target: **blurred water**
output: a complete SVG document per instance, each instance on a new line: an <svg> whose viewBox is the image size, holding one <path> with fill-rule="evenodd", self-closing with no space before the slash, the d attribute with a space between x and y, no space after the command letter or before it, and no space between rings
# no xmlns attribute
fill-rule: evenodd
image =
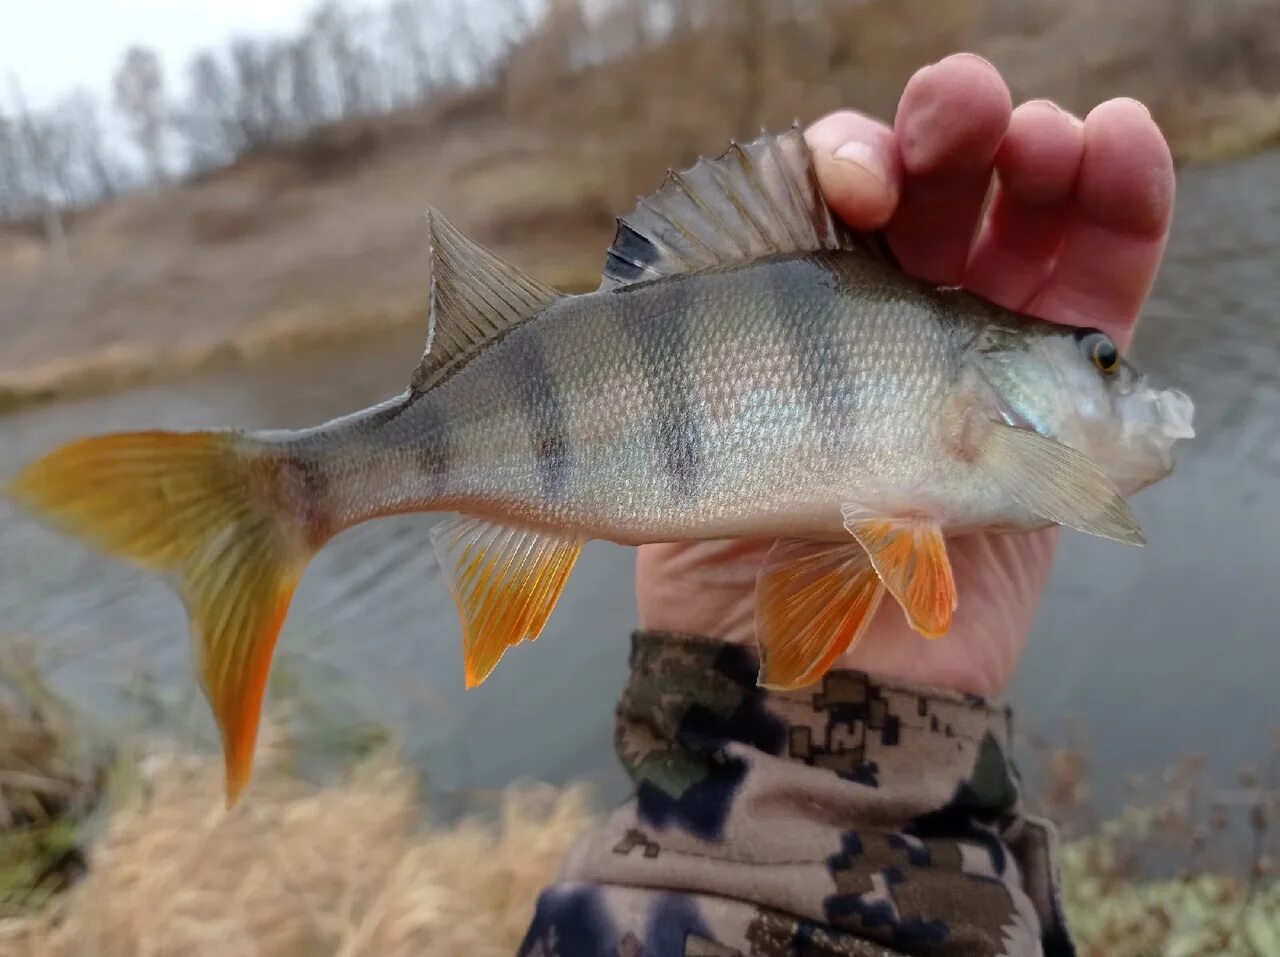
<svg viewBox="0 0 1280 957"><path fill-rule="evenodd" d="M1188 752L1203 752L1223 775L1266 753L1280 711L1280 354L1280 151L1235 164L1183 175L1174 238L1136 351L1143 365L1191 393L1198 402L1197 440L1182 447L1177 473L1135 502L1151 544L1139 552L1069 533L1013 696L1024 728L1057 733L1073 717L1090 748L1104 799L1113 799L1124 772L1152 773ZM588 776L615 797L624 787L612 757L612 709L626 671L626 635L634 620L630 551L603 544L590 546L542 640L513 650L481 690L463 692L457 620L430 553L427 516L377 522L345 534L319 556L304 580L282 642L285 660L318 662L347 677L324 689L339 704L393 723L440 792L494 788L525 775L558 782ZM31 640L53 682L93 712L119 716L119 690L145 671L182 690L185 711L198 726L209 723L191 675L183 610L167 587L43 531L0 504L0 634ZM399 391L418 354L420 333L296 357L286 363L214 372L188 381L41 407L0 419L0 477L59 442L87 433L141 427L287 427L313 423Z"/></svg>

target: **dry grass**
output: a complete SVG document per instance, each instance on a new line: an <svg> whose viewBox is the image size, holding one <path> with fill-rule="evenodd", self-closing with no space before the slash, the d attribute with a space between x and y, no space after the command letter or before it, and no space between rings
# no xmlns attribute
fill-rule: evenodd
<svg viewBox="0 0 1280 957"><path fill-rule="evenodd" d="M594 818L583 788L516 787L472 807L489 813L445 826L427 822L417 774L399 761L391 747L341 749L346 775L324 787L299 778L300 755L317 745L304 700L291 698L278 704L263 731L255 786L245 802L232 812L223 808L221 761L167 744L121 749L113 790L116 807L90 842L80 827L75 847L87 846L87 871L69 891L28 895L21 911L0 912L0 957L127 957L222 957L226 955L509 955L521 940L539 891L554 879L563 855ZM1280 883L1276 879L1277 834L1269 822L1280 810L1280 742L1275 751L1226 790L1205 779L1203 763L1189 758L1157 779L1132 782L1128 809L1116 820L1100 821L1090 800L1088 761L1076 743L1057 749L1032 741L1047 780L1038 801L1070 838L1063 852L1064 904L1085 957L1271 957L1280 951ZM79 794L96 798L97 788L48 755L79 754L82 726L65 721L43 724L34 749L29 725L6 718L0 729L0 755L40 755L39 778L77 783ZM83 818L84 801L37 809L42 821L67 824ZM27 701L45 699L39 682L22 682ZM1247 842L1232 839L1233 824L1243 824ZM343 738L340 727L322 733Z"/></svg>
<svg viewBox="0 0 1280 957"><path fill-rule="evenodd" d="M916 69L960 49L990 58L1007 78L1016 100L1049 96L1081 114L1114 95L1138 97L1148 104L1179 158L1214 158L1229 150L1255 147L1280 134L1280 8L1268 0L1137 0L1122 4L1099 0L660 0L680 26L672 36L645 31L646 5L626 0L606 0L592 6L605 12L584 19L573 2L561 3L512 59L505 88L512 114L564 132L581 130L623 141L630 154L640 149L646 174L653 154L668 163L686 160L693 152L719 148L727 139L851 105L880 116L891 116L904 83ZM568 67L584 50L612 51L593 65Z"/></svg>
<svg viewBox="0 0 1280 957"><path fill-rule="evenodd" d="M0 912L0 957L219 955L512 954L528 922L537 890L550 881L565 850L591 819L584 788L514 787L495 797L477 797L471 809L484 816L436 827L427 822L418 774L396 759L387 734L355 713L335 720L329 692L323 716L301 688L287 689L262 729L255 786L241 807L225 810L221 760L172 740L173 714L147 683L129 690L143 724L132 736L118 739L109 776L96 735L29 668L29 658L14 652L0 656ZM308 776L318 772L330 783L321 786Z"/></svg>
<svg viewBox="0 0 1280 957"><path fill-rule="evenodd" d="M1066 840L1061 859L1064 908L1083 957L1272 957L1280 952L1280 835L1272 823L1280 813L1280 733L1274 733L1274 749L1256 765L1242 769L1232 787L1206 777L1204 760L1191 755L1153 779L1130 775L1124 810L1112 819L1101 818L1091 796L1089 761L1074 732L1065 747L1052 748L1034 739L1031 743L1041 768L1042 786L1033 797L1038 810L1056 820Z"/></svg>
<svg viewBox="0 0 1280 957"><path fill-rule="evenodd" d="M1126 855L1134 840L1146 837L1160 826L1152 812L1131 812L1101 828L1099 832L1068 845L1063 856L1064 908L1083 957L1273 957L1280 952L1280 884L1273 877L1199 872L1166 879L1135 879Z"/></svg>
<svg viewBox="0 0 1280 957"><path fill-rule="evenodd" d="M35 915L0 922L0 955L20 957L229 955L446 955L511 955L525 930L537 891L551 880L563 854L590 819L582 790L514 789L503 796L495 821L467 821L448 828L424 827L415 776L393 761L375 758L356 769L345 783L319 789L267 772L245 804L230 813L222 809L220 769L207 760L163 756L146 761L143 789L112 821L94 851L86 880Z"/></svg>
<svg viewBox="0 0 1280 957"><path fill-rule="evenodd" d="M343 781L323 788L303 783L283 771L289 744L268 731L258 782L246 803L230 813L221 807L221 769L213 759L162 753L142 760L131 798L116 811L90 855L89 875L69 892L47 901L33 914L0 920L0 957L127 957L198 957L298 955L508 955L513 953L528 923L537 893L553 879L563 854L593 820L583 789L515 788L501 796L496 814L443 827L424 824L416 775L385 754L363 761ZM1063 856L1064 902L1082 954L1088 957L1270 957L1280 951L1280 891L1266 853L1256 849L1252 867L1219 869L1183 857L1191 868L1181 876L1155 880L1141 872L1154 849L1201 827L1194 762L1187 762L1164 780L1161 799L1090 830L1067 844ZM1253 782L1247 796L1255 829L1261 836L1276 799ZM1074 758L1056 770L1069 779L1084 773L1085 764ZM1075 806L1086 791L1074 785L1055 797Z"/></svg>
<svg viewBox="0 0 1280 957"><path fill-rule="evenodd" d="M6 645L0 657L0 916L37 905L72 882L83 868L80 832L105 790L107 764L103 748L89 737L70 709L41 683L28 657L20 653L17 645Z"/></svg>

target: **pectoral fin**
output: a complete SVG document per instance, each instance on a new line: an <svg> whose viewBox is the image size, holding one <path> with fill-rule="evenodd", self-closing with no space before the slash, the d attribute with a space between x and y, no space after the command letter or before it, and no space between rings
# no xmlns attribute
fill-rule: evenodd
<svg viewBox="0 0 1280 957"><path fill-rule="evenodd" d="M776 542L768 554L757 582L756 630L761 657L760 685L787 691L816 681L861 636L878 606L884 590L865 552L857 543L829 544L783 539Z"/></svg>
<svg viewBox="0 0 1280 957"><path fill-rule="evenodd" d="M980 444L981 462L995 481L1010 495L1025 507L1045 519L1095 535L1128 544L1143 545L1145 540L1136 519L1119 490L1102 469L1082 453L1035 432L993 422Z"/></svg>
<svg viewBox="0 0 1280 957"><path fill-rule="evenodd" d="M462 626L466 686L471 689L484 681L510 645L538 638L559 598L581 550L581 542L549 534L513 528L472 518L461 517L440 522L432 531L433 543L459 611Z"/></svg>
<svg viewBox="0 0 1280 957"><path fill-rule="evenodd" d="M899 518L871 515L853 505L844 508L845 527L866 550L880 578L902 607L912 628L929 638L939 637L949 630L957 599L954 581L941 529L937 523L927 519Z"/></svg>

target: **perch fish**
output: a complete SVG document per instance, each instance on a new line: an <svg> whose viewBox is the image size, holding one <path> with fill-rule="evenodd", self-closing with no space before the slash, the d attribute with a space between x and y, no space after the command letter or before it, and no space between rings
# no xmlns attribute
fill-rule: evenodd
<svg viewBox="0 0 1280 957"><path fill-rule="evenodd" d="M489 253L429 210L432 269L427 350L402 395L326 424L297 431L115 434L73 442L31 465L11 484L11 495L56 527L172 580L189 610L201 679L223 736L229 801L249 780L261 706L276 639L307 561L338 532L376 517L408 512L450 512L430 533L460 614L467 686L482 683L509 646L540 635L588 539L631 544L744 536L776 540L759 570L756 622L763 685L791 689L814 681L861 635L886 592L918 632L934 638L947 632L958 599L947 555L947 536L1060 524L1121 542L1141 545L1143 537L1124 497L1170 473L1174 440L1192 435L1190 398L1149 384L1102 332L1055 325L904 274L881 235L852 232L835 219L821 197L803 135L795 129L738 146L676 174L620 221L597 292L566 296Z"/></svg>

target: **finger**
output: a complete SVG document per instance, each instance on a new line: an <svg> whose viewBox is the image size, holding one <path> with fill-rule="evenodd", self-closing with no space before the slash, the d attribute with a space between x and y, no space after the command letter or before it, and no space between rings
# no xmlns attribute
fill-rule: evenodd
<svg viewBox="0 0 1280 957"><path fill-rule="evenodd" d="M938 283L960 283L991 179L993 159L1011 119L1010 93L997 70L982 58L968 54L953 55L916 73L905 87L895 122L895 134L904 172L901 201L887 232L892 247L908 272Z"/></svg>
<svg viewBox="0 0 1280 957"><path fill-rule="evenodd" d="M901 183L901 171L892 130L887 125L854 111L840 111L821 118L808 128L804 136L812 152L819 185L828 204L851 227L862 230L878 229L888 221L897 206Z"/></svg>
<svg viewBox="0 0 1280 957"><path fill-rule="evenodd" d="M1084 152L1084 127L1080 120L1046 100L1035 100L1017 107L994 159L999 185L968 265L964 286L1008 308L1021 309L1042 287L1052 271L1063 238L1070 204Z"/></svg>
<svg viewBox="0 0 1280 957"><path fill-rule="evenodd" d="M1097 106L1084 122L1085 149L1058 259L1044 288L1029 305L1028 311L1057 322L1102 327L1123 346L1130 340L1138 314L1152 284L1167 238L1175 194L1173 163L1167 143L1146 109L1135 100L1115 99Z"/></svg>

